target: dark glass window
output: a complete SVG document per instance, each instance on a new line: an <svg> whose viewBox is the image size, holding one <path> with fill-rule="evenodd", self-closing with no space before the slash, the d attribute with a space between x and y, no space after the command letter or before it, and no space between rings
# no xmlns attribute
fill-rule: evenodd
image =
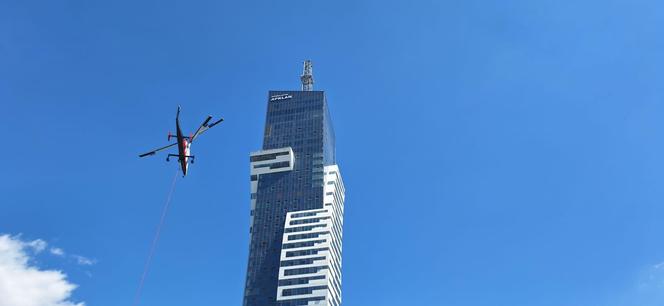
<svg viewBox="0 0 664 306"><path fill-rule="evenodd" d="M322 286L307 287L301 288L285 289L282 291L282 295L285 296L300 295L307 294L311 294L314 290L318 290L327 289L327 285Z"/></svg>
<svg viewBox="0 0 664 306"><path fill-rule="evenodd" d="M269 160L276 159L277 156L287 155L290 153L287 151L283 151L285 152L280 152L269 154L252 156L250 157L250 161L252 162Z"/></svg>

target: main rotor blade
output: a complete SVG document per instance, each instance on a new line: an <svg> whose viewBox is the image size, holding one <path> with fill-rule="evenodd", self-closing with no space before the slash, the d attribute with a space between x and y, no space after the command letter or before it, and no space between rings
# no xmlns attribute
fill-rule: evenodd
<svg viewBox="0 0 664 306"><path fill-rule="evenodd" d="M223 118L220 119L211 124L208 125L208 123L212 118L212 116L208 116L201 126L198 129L192 137L191 142L195 139L200 135L206 131L224 120Z"/></svg>
<svg viewBox="0 0 664 306"><path fill-rule="evenodd" d="M177 145L177 142L168 145L151 151L143 154L139 155L139 157L143 157L147 156L154 155L158 152L164 150L173 146Z"/></svg>
<svg viewBox="0 0 664 306"><path fill-rule="evenodd" d="M193 142L194 139L206 129L207 129L208 125L207 126L208 122L212 119L212 116L208 116L204 121L199 127L193 135L191 141Z"/></svg>
<svg viewBox="0 0 664 306"><path fill-rule="evenodd" d="M212 128L214 126L222 122L223 121L225 120L222 118L217 121L209 125L208 128Z"/></svg>

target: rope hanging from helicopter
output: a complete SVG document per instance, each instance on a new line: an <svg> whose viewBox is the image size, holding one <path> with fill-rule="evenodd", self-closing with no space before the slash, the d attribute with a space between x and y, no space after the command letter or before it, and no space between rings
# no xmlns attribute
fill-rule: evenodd
<svg viewBox="0 0 664 306"><path fill-rule="evenodd" d="M156 231L151 244L147 259L144 265L143 271L140 279L138 287L135 294L134 300L132 305L135 306L139 305L140 298L144 284L146 278L150 268L151 264L160 236L170 205L173 194L175 190L179 170L175 172L168 195L162 209L160 220L157 226Z"/></svg>

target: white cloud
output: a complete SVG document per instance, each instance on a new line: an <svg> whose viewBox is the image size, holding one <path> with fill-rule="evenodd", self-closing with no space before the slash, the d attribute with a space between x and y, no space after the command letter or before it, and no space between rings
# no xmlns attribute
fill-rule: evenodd
<svg viewBox="0 0 664 306"><path fill-rule="evenodd" d="M33 251L37 253L41 252L47 247L47 243L44 241L40 239L38 239L28 242L22 242L23 245L27 247L30 247Z"/></svg>
<svg viewBox="0 0 664 306"><path fill-rule="evenodd" d="M664 269L664 262L660 262L660 263L653 265L652 269L655 270L659 270Z"/></svg>
<svg viewBox="0 0 664 306"><path fill-rule="evenodd" d="M639 289L643 291L655 291L660 292L664 287L664 262L662 262L651 266L648 268L645 274L642 278L639 285Z"/></svg>
<svg viewBox="0 0 664 306"><path fill-rule="evenodd" d="M65 257L71 259L79 265L90 266L96 264L97 261L95 259L91 259L84 256L73 254L70 255L65 252L62 248L54 247L50 247L49 252L53 255L55 255L61 257Z"/></svg>
<svg viewBox="0 0 664 306"><path fill-rule="evenodd" d="M634 279L628 281L625 287L619 290L615 290L612 294L608 296L607 300L599 304L610 306L659 306L664 305L664 262L644 266L634 273Z"/></svg>
<svg viewBox="0 0 664 306"><path fill-rule="evenodd" d="M21 241L19 237L12 237L8 235L0 235L0 306L84 306L84 303L75 303L70 300L71 293L77 286L67 281L64 272L53 270L41 270L30 263L30 256L27 251L31 250L37 253L43 251L48 245L42 240L36 240L27 242Z"/></svg>
<svg viewBox="0 0 664 306"><path fill-rule="evenodd" d="M96 262L96 260L87 258L83 256L77 255L73 255L79 265L94 265Z"/></svg>
<svg viewBox="0 0 664 306"><path fill-rule="evenodd" d="M64 250L60 248L54 247L50 248L50 253L57 256L61 256L61 257L65 255Z"/></svg>

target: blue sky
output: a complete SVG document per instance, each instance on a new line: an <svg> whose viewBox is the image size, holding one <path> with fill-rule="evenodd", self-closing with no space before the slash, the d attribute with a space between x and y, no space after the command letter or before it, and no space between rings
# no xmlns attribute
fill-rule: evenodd
<svg viewBox="0 0 664 306"><path fill-rule="evenodd" d="M207 114L222 116L227 120L192 148L199 157L186 178L179 180L140 305L241 305L248 247L249 197L248 153L260 148L268 90L298 89L302 59L314 60L315 89L326 90L336 131L338 161L347 187L344 246L344 306L373 305L651 306L664 304L664 221L664 137L664 32L664 4L654 0L572 1L155 1L0 1L0 129L5 136L0 185L0 234L19 235L24 242L39 239L68 253L94 260L93 265L81 265L71 258L40 252L30 262L41 269L61 270L76 287L70 300L93 305L130 305L176 165L160 158L138 159L136 154L165 143L178 104L183 105L182 122L193 130Z"/></svg>

